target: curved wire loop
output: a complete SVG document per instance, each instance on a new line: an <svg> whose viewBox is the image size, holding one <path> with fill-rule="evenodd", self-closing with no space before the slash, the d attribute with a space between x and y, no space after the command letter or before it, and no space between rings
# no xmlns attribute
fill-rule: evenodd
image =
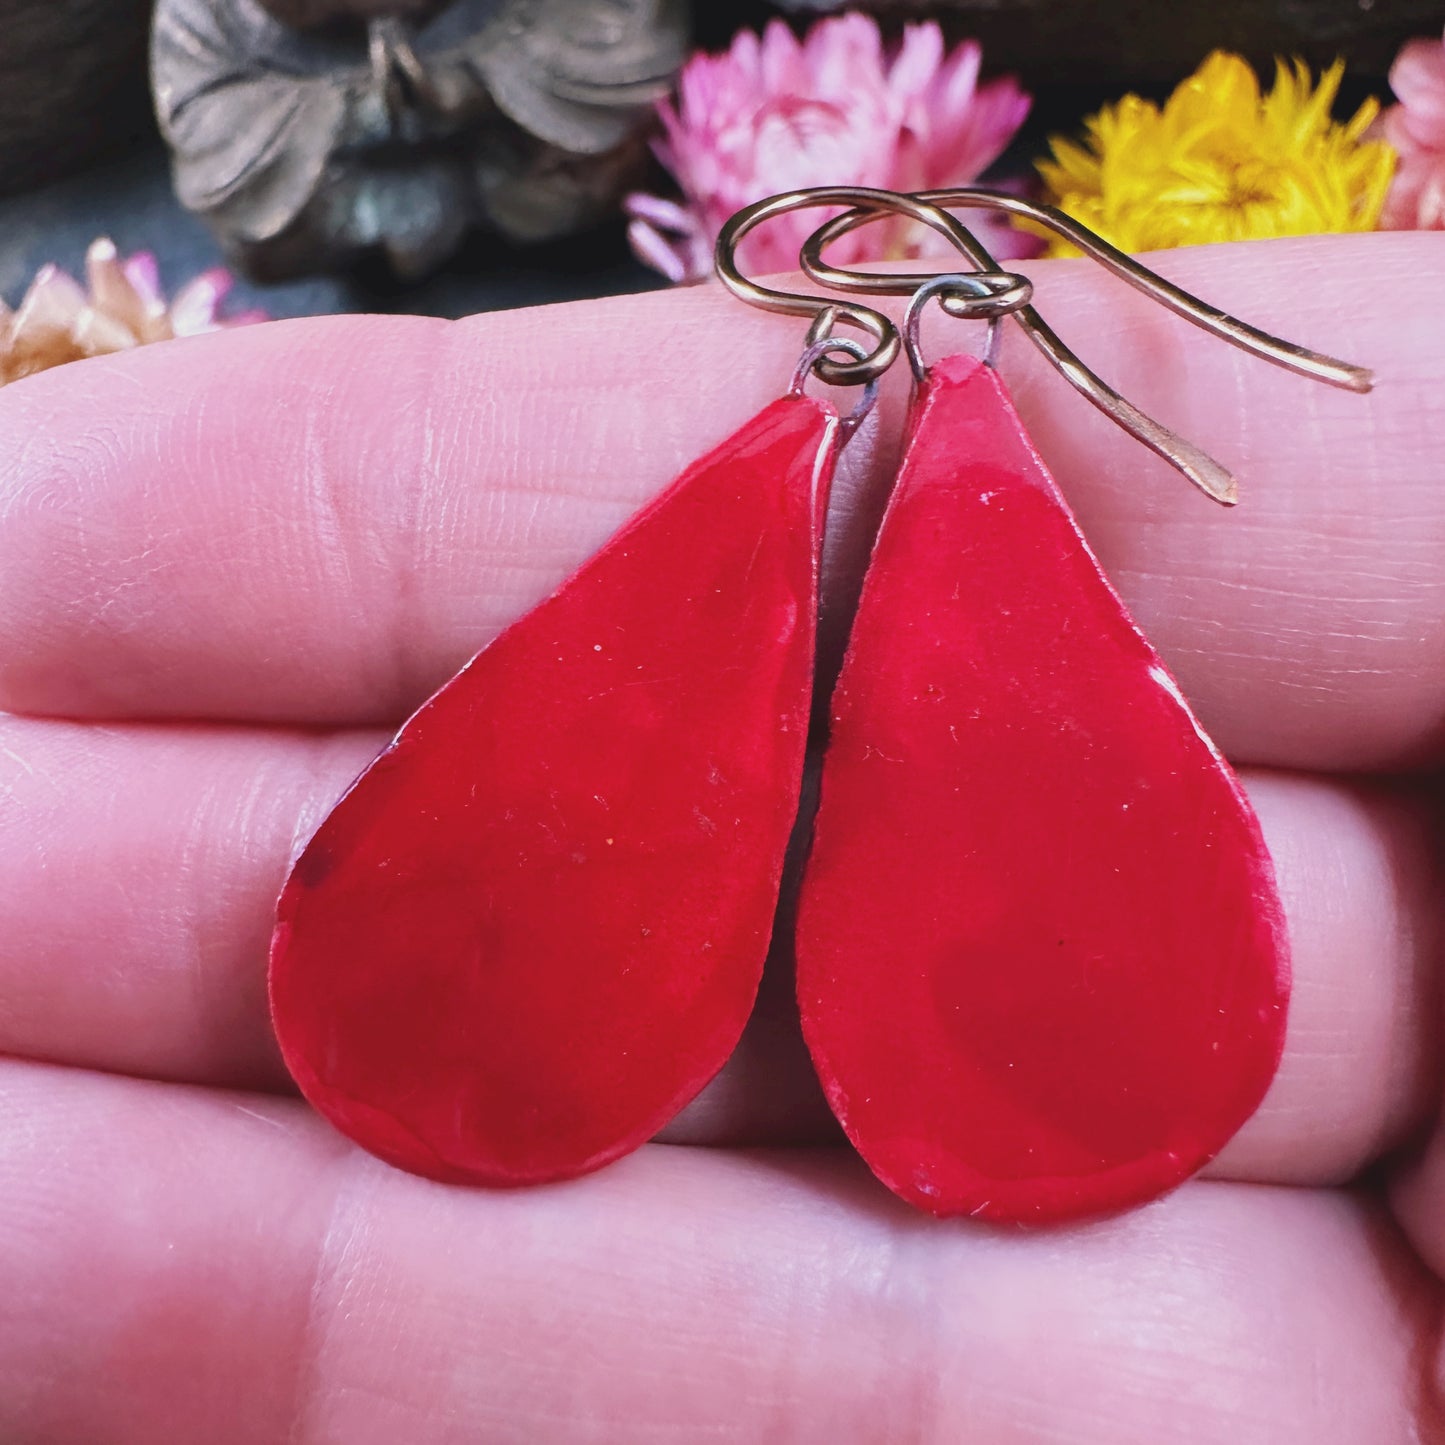
<svg viewBox="0 0 1445 1445"><path fill-rule="evenodd" d="M933 207L992 209L1025 218L1054 232L1137 289L1204 330L1260 358L1310 378L1356 392L1369 392L1374 381L1370 370L1326 356L1256 329L1165 280L1054 207L988 188L966 187L919 193L917 199ZM1006 308L1034 344L1078 391L1137 439L1166 460L1211 498L1228 506L1238 501L1237 483L1227 469L1195 445L1141 411L1085 366L1026 301ZM980 316L977 304L948 284L934 288L940 277L934 273L878 275L832 266L821 258L824 248L839 237L875 219L877 212L855 209L826 222L804 244L800 257L803 270L816 283L847 293L915 296L926 287L936 290L944 310L956 316ZM967 227L948 236L984 276L1006 275L995 258ZM917 376L922 363L915 344L909 354ZM997 321L989 334L992 352Z"/></svg>
<svg viewBox="0 0 1445 1445"><path fill-rule="evenodd" d="M941 273L928 278L913 293L907 305L903 330L905 348L915 381L921 385L926 379L928 369L922 353L921 338L922 316L929 302L936 299L948 314L963 319L987 320L989 324L985 363L991 367L996 366L1001 322L1004 316L1016 313L1030 304L1033 284L1023 276L1014 277L1012 285L1002 287L992 284L1008 273L995 277L988 273Z"/></svg>
<svg viewBox="0 0 1445 1445"><path fill-rule="evenodd" d="M840 206L853 208L848 214L871 220L881 215L905 216L935 229L966 255L975 241L966 228L946 211L919 197L874 188L847 186L792 191L764 199L737 212L722 228L714 253L715 270L720 280L738 299L771 312L812 318L807 343L811 348L841 322L856 327L870 339L871 347L863 357L842 361L823 351L811 365L819 379L833 385L862 385L879 379L896 360L902 343L898 329L889 317L872 308L806 293L788 292L764 286L743 275L737 260L737 247L749 232L770 219L799 209ZM1020 279L995 269L996 284L1006 287ZM843 291L862 289L844 285Z"/></svg>
<svg viewBox="0 0 1445 1445"><path fill-rule="evenodd" d="M808 376L813 373L819 360L838 350L858 361L866 360L869 354L867 348L853 338L831 334L833 319L825 313L818 319L825 322L823 335L818 340L810 340L800 358L788 389L789 396L802 396ZM842 418L843 434L848 437L858 427L876 403L880 381L875 377L865 383L862 395L849 414Z"/></svg>

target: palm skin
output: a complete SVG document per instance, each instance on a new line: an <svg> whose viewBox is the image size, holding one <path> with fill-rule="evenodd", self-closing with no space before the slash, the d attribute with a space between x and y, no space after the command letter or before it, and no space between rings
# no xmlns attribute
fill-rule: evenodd
<svg viewBox="0 0 1445 1445"><path fill-rule="evenodd" d="M1033 433L1121 592L1242 774L1275 855L1293 939L1297 984L1283 1069L1263 1107L1201 1180L1134 1214L1078 1228L1026 1234L926 1219L892 1200L838 1141L802 1056L780 972L732 1064L659 1143L581 1182L513 1194L450 1188L402 1175L356 1151L294 1098L268 1030L263 979L271 910L291 856L390 728L469 654L548 591L674 474L779 391L798 345L797 324L748 313L713 289L447 322L337 317L197 339L46 373L0 392L0 901L0 1439L26 1445L695 1441L1345 1445L1443 1440L1439 1275L1445 1271L1445 1162L1435 1129L1440 1099L1438 767L1445 742L1445 237L1318 238L1170 254L1162 271L1263 326L1378 369L1371 398L1317 389L1198 337L1081 262L1037 266L1041 310L1128 396L1238 468L1245 498L1234 515L1215 509L1092 411L1018 344L1002 362ZM891 464L902 394L849 452L826 570L833 656ZM1359 281L1366 274L1410 304L1373 310ZM934 350L973 339L940 326Z"/></svg>

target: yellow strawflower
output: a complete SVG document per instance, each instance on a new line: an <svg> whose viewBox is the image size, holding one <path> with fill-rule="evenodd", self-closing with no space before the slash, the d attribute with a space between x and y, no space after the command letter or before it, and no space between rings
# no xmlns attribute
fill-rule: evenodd
<svg viewBox="0 0 1445 1445"><path fill-rule="evenodd" d="M1038 163L1053 203L1119 247L1131 252L1210 242L1329 232L1368 231L1376 226L1396 162L1396 154L1386 142L1361 139L1380 109L1371 98L1343 125L1330 119L1343 71L1342 61L1328 68L1315 88L1304 61L1278 62L1274 87L1265 95L1251 66L1239 56L1216 51L1160 106L1130 94L1086 121L1086 144L1053 138L1053 160ZM1074 254L1071 248L1054 241L1049 254Z"/></svg>

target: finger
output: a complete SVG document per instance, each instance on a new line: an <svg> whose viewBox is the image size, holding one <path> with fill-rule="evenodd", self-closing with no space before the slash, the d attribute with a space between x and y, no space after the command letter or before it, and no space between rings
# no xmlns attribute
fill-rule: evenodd
<svg viewBox="0 0 1445 1445"><path fill-rule="evenodd" d="M1445 1279L1445 1113L1438 1084L1430 1102L1430 1126L1416 1148L1396 1160L1391 1179L1392 1200L1397 1215L1412 1246L1435 1273ZM1439 1021L1443 1000L1437 988L1421 1004L1431 1017ZM1436 896L1445 895L1440 883L1445 879L1445 849L1437 849ZM1445 1380L1445 1341L1435 1362L1441 1378ZM1437 968L1445 952L1437 949Z"/></svg>
<svg viewBox="0 0 1445 1445"><path fill-rule="evenodd" d="M0 1051L89 1067L232 1087L288 1088L265 1011L265 959L276 896L298 846L380 744L377 734L328 737L204 728L84 725L0 718ZM1347 1177L1410 1133L1434 1094L1439 1034L1431 1007L1438 913L1431 828L1421 807L1386 790L1268 774L1245 779L1277 863L1293 943L1295 986L1284 1064L1266 1103L1215 1167L1236 1178L1318 1183ZM757 1015L729 1067L667 1134L686 1142L754 1143L829 1138L833 1132L798 1033L786 960L777 958Z"/></svg>
<svg viewBox="0 0 1445 1445"><path fill-rule="evenodd" d="M325 318L150 349L28 379L0 398L0 705L34 712L356 723L399 719L478 647L550 590L677 471L777 393L797 345L797 324L749 312L714 287L444 323L396 318ZM1445 467L1427 420L1445 356L1445 250L1434 236L1329 237L1168 254L1161 267L1254 320L1380 368L1380 386L1369 399L1329 390L1239 356L1080 262L1038 266L1042 303L1061 332L1097 340L1089 355L1137 401L1244 471L1247 501L1233 516L1205 502L1016 346L1005 360L1028 420L1111 570L1227 749L1244 760L1302 767L1382 767L1419 759L1445 739ZM880 423L881 445L855 458L857 515L871 515L899 425L896 409ZM1411 296L1406 309L1360 305L1359 275ZM839 557L859 555L851 538L834 533Z"/></svg>
<svg viewBox="0 0 1445 1445"><path fill-rule="evenodd" d="M1377 388L1366 398L1305 381L1159 315L1155 305L1076 261L1040 274L1039 305L1122 393L1237 472L1243 500L1231 511L1209 503L1060 381L1016 332L1003 365L1018 388L1022 415L1073 503L1101 561L1220 745L1236 761L1291 767L1351 770L1406 766L1439 754L1445 737L1445 466L1434 418L1445 361L1445 236L1417 236L1402 244L1373 236L1176 251L1146 258L1167 276L1264 329L1375 370ZM1406 306L1363 304L1358 278L1365 275L1408 298Z"/></svg>
<svg viewBox="0 0 1445 1445"><path fill-rule="evenodd" d="M1255 773L1244 779L1274 861L1287 920L1294 973L1285 1049L1277 1075L1260 1109L1208 1169L1215 1178L1313 1184L1343 1181L1418 1131L1440 1086L1439 1029L1431 1004L1438 988L1442 915L1437 867L1438 835L1434 818L1419 799L1393 790L1333 785L1311 778Z"/></svg>
<svg viewBox="0 0 1445 1445"><path fill-rule="evenodd" d="M199 716L305 722L396 722L499 629L545 596L678 470L777 395L791 361L730 379L716 405L698 406L698 378L711 375L691 326L718 309L715 299L683 296L675 310L638 297L590 308L502 313L455 325L417 318L330 318L236 331L219 344L158 349L137 369L89 368L0 401L0 457L28 450L0 478L0 707L50 713ZM744 312L729 333L733 341L770 330L765 318ZM111 628L124 660L91 644ZM617 352L636 344L635 363Z"/></svg>
<svg viewBox="0 0 1445 1445"><path fill-rule="evenodd" d="M382 746L378 735L312 736L193 726L148 729L29 721L0 715L0 1051L161 1078L188 1079L234 1087L277 1087L287 1078L267 1022L265 969L275 903L290 862L350 781Z"/></svg>
<svg viewBox="0 0 1445 1445"><path fill-rule="evenodd" d="M342 1147L299 1106L14 1064L0 1070L0 1437L63 1442L428 1442L771 1439L844 1445L900 1438L1118 1445L1249 1440L1320 1445L1415 1439L1427 1411L1415 1356L1436 1326L1434 1292L1373 1207L1344 1195L1203 1184L1126 1218L1078 1231L1012 1235L916 1215L888 1198L844 1151L744 1155L654 1147L578 1184L523 1191L468 1191L410 1178Z"/></svg>

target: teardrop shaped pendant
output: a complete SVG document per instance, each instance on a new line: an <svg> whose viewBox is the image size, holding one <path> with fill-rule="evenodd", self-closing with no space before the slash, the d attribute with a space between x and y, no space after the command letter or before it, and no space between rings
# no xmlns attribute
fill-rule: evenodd
<svg viewBox="0 0 1445 1445"><path fill-rule="evenodd" d="M512 1185L570 1177L598 1167L646 1141L701 1089L731 1054L754 1002L773 922L785 845L796 814L812 685L820 529L840 431L827 404L789 394L684 474L551 597L494 640L417 712L338 804L298 859L280 901L268 979L274 1027L287 1065L308 1100L340 1130L390 1163L440 1180Z"/></svg>
<svg viewBox="0 0 1445 1445"><path fill-rule="evenodd" d="M923 386L905 459L874 551L839 684L797 928L798 992L804 1032L831 1107L876 1175L906 1201L936 1214L1046 1223L1138 1205L1180 1183L1213 1156L1259 1105L1281 1058L1289 984L1285 930L1270 857L1237 781L1102 573L991 367L962 355L936 364Z"/></svg>

